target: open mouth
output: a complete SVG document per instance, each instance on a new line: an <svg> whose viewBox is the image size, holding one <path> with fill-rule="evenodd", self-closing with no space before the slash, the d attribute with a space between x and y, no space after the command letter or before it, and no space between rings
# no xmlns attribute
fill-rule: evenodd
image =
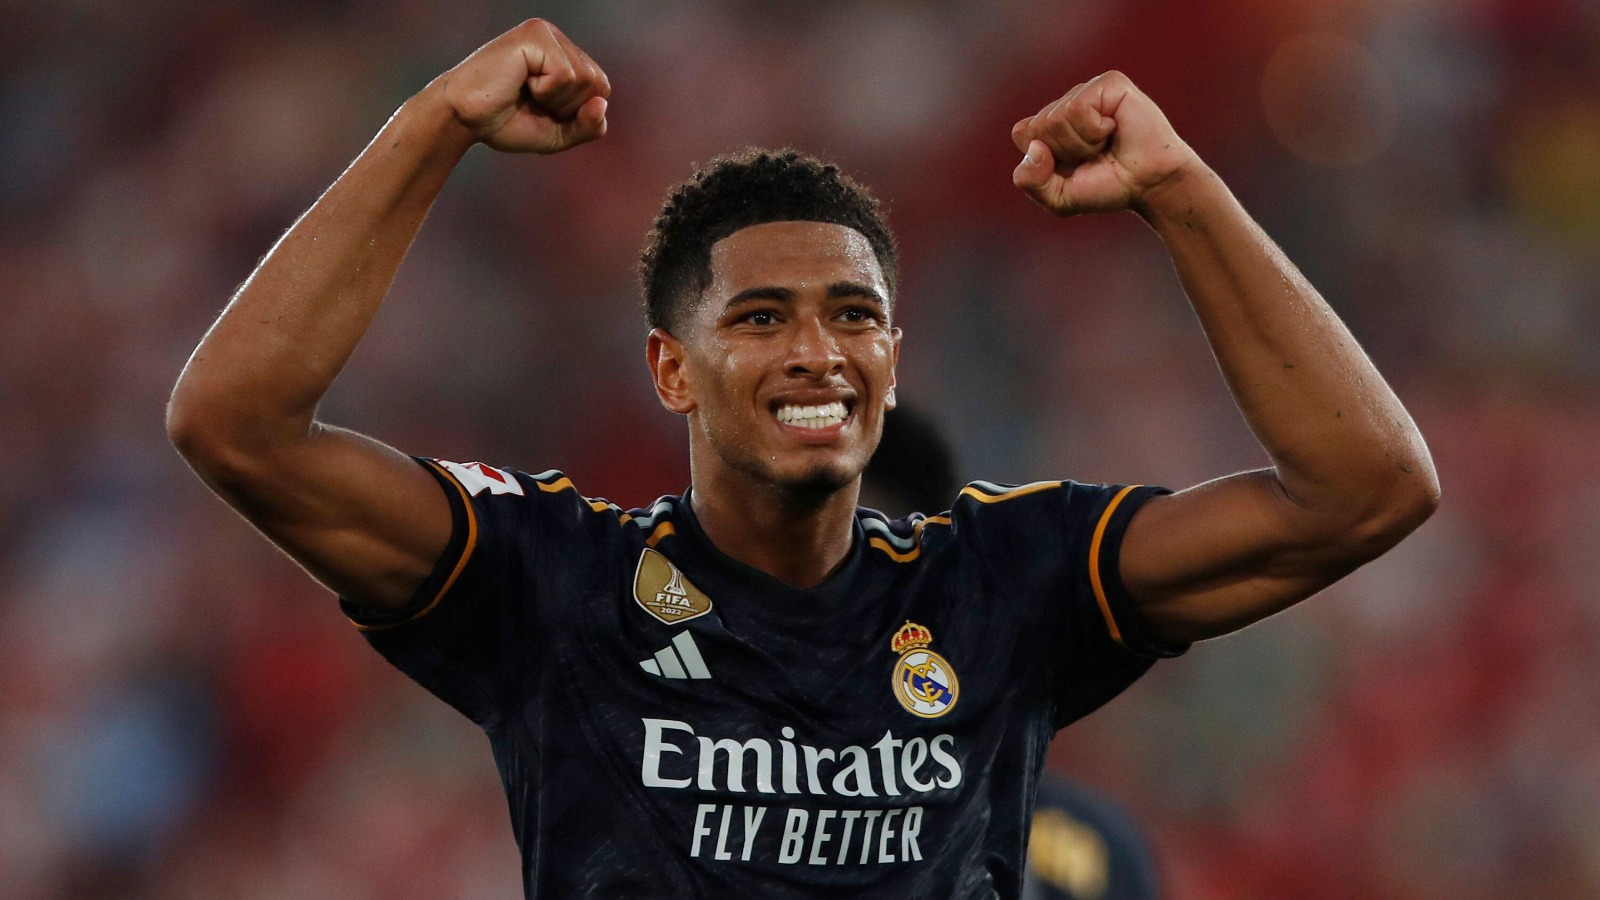
<svg viewBox="0 0 1600 900"><path fill-rule="evenodd" d="M818 405L780 404L774 411L775 418L781 424L808 430L822 430L842 425L850 416L850 406L843 400Z"/></svg>

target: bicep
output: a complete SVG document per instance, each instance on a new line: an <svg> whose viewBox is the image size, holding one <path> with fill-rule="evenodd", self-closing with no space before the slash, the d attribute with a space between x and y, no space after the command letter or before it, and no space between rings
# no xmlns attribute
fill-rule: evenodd
<svg viewBox="0 0 1600 900"><path fill-rule="evenodd" d="M1232 632L1280 611L1321 590L1375 555L1369 539L1337 517L1300 507L1285 494L1273 469L1235 474L1147 502L1128 524L1119 562L1124 585L1145 620L1166 640L1195 641Z"/></svg>
<svg viewBox="0 0 1600 900"><path fill-rule="evenodd" d="M413 459L380 441L343 429L317 424L303 440L256 455L251 459L201 472L208 484L270 540L332 591L373 610L398 609L410 601L451 539L452 519L449 504L439 484Z"/></svg>

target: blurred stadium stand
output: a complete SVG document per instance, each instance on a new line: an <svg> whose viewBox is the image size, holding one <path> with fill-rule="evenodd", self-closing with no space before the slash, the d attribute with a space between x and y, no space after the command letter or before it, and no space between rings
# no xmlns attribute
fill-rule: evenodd
<svg viewBox="0 0 1600 900"><path fill-rule="evenodd" d="M963 469L1002 482L1054 477L1183 485L1263 461L1233 408L1157 241L1132 217L1054 222L1011 189L1010 123L1113 65L1143 86L1348 320L1417 417L1439 463L1445 502L1435 518L1396 551L1300 609L1172 661L1056 742L1051 766L1123 799L1153 839L1171 897L1569 898L1600 895L1600 112L1600 7L1591 0L1428 0L1298 3L1246 0L811 2L788 7L736 2L236 2L0 3L0 737L0 896L21 900L136 898L515 898L517 858L485 740L368 651L327 596L202 488L166 444L162 406L185 356L250 266L410 93L493 34L532 13L555 20L607 68L616 87L608 139L554 159L501 158L476 150L448 186L377 325L324 407L325 416L418 453L567 471L582 490L632 506L683 487L688 477L680 423L657 407L646 380L632 261L660 198L696 161L748 144L789 144L834 157L887 198L904 249L902 382L951 430Z"/></svg>

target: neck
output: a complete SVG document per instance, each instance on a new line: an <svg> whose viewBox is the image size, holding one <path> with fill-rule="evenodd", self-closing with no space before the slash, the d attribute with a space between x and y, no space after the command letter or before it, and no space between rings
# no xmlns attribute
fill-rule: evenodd
<svg viewBox="0 0 1600 900"><path fill-rule="evenodd" d="M722 553L798 588L810 588L824 581L846 558L851 548L854 514L860 487L859 479L838 490L825 493L798 491L764 483L721 467L706 472L692 462L692 508L706 536Z"/></svg>

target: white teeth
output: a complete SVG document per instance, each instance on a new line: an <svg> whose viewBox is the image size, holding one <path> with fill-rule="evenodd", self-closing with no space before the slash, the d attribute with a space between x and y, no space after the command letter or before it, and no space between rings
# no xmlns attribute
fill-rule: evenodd
<svg viewBox="0 0 1600 900"><path fill-rule="evenodd" d="M789 404L779 407L775 415L779 422L802 428L818 429L830 427L842 423L848 414L843 401L836 401L831 403L817 406L806 406Z"/></svg>

